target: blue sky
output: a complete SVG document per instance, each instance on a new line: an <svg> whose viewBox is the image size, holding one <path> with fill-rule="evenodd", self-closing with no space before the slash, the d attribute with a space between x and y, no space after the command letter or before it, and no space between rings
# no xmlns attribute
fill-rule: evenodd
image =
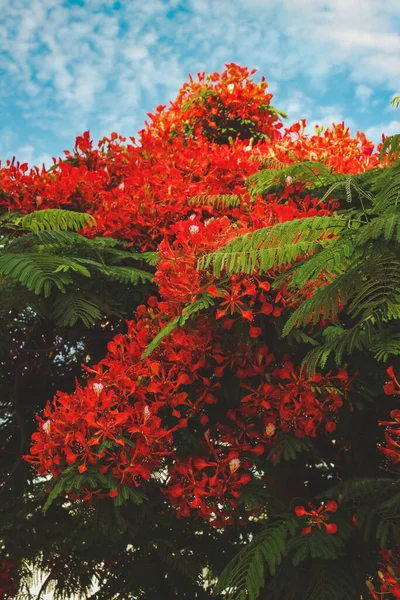
<svg viewBox="0 0 400 600"><path fill-rule="evenodd" d="M95 140L115 130L124 135L134 135L142 126L148 112L173 98L189 72L222 70L225 62L235 62L253 68L265 76L275 97L273 104L289 114L289 122L306 116L311 131L313 124L326 125L344 120L353 131L364 130L376 142L382 134L400 132L400 113L389 106L391 97L400 91L400 0L11 0L0 0L1 21L0 32L0 157L2 161L13 156L30 163L50 162L51 156L61 156L63 149L72 149L76 135L89 128Z"/></svg>

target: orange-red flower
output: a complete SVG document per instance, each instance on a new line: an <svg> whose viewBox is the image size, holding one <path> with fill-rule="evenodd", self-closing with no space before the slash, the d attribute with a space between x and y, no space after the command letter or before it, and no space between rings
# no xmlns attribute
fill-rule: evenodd
<svg viewBox="0 0 400 600"><path fill-rule="evenodd" d="M316 525L320 530L324 526L327 534L333 534L337 532L337 525L334 523L326 523L327 517L326 513L332 513L336 512L338 506L336 502L331 500L325 504L321 504L319 508L316 508L313 504L309 503L309 510L306 510L304 506L295 506L295 514L300 517L307 517L308 524L302 531L303 536L311 533L314 525Z"/></svg>
<svg viewBox="0 0 400 600"><path fill-rule="evenodd" d="M371 579L366 582L370 593L374 600L379 600L390 597L396 599L400 599L400 563L398 549L394 551L385 549L380 552L382 560L379 564L378 579L379 590L377 591L373 581Z"/></svg>
<svg viewBox="0 0 400 600"><path fill-rule="evenodd" d="M390 366L387 370L388 375L391 379L391 381L387 382L385 386L384 385L384 390L385 394L390 395L400 395L400 384L397 378L396 377L392 366Z"/></svg>

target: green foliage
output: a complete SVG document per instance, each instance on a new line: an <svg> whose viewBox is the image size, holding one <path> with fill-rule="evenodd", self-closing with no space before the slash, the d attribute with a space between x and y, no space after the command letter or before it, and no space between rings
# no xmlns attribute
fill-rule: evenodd
<svg viewBox="0 0 400 600"><path fill-rule="evenodd" d="M381 549L387 548L389 540L391 546L395 546L400 543L400 487L398 483L393 482L391 486L385 485L379 494L369 498L368 505L361 507L358 511L358 516L360 525L363 531L364 540L368 541L371 537L377 540Z"/></svg>
<svg viewBox="0 0 400 600"><path fill-rule="evenodd" d="M392 103L390 104L396 108L399 108L400 104L400 96L397 96L393 97L390 103Z"/></svg>
<svg viewBox="0 0 400 600"><path fill-rule="evenodd" d="M360 596L355 587L352 575L349 571L348 566L336 560L328 562L322 560L318 561L314 561L311 571L311 577L304 597L308 600L359 600Z"/></svg>
<svg viewBox="0 0 400 600"><path fill-rule="evenodd" d="M47 209L37 211L24 215L20 215L13 213L5 213L0 220L8 227L37 233L41 231L77 231L86 227L91 227L95 226L95 219L91 215L74 211L58 209Z"/></svg>
<svg viewBox="0 0 400 600"><path fill-rule="evenodd" d="M291 292L290 312L281 333L286 337L295 329L317 324L321 317L332 322L319 336L302 340L313 344L303 363L310 373L326 365L331 356L339 366L345 356L357 351L370 351L378 361L400 354L400 339L398 333L400 308L400 163L356 175L335 175L323 164L305 162L277 170L269 169L259 172L251 178L253 193L266 193L281 186L289 175L315 191L321 190L321 201L335 192L342 199L346 207L333 216L305 218L278 224L237 237L215 253L202 257L197 265L199 269L212 269L215 276L220 277L224 274L282 271L274 283L275 289L283 285Z"/></svg>
<svg viewBox="0 0 400 600"><path fill-rule="evenodd" d="M400 134L395 134L395 135L387 137L384 141L381 148L380 153L380 158L382 161L385 155L390 162L393 159L398 159L400 156Z"/></svg>
<svg viewBox="0 0 400 600"><path fill-rule="evenodd" d="M271 496L269 490L263 484L263 482L256 478L254 480L242 488L239 500L240 504L244 506L246 510L258 510L260 506L265 505L271 500Z"/></svg>
<svg viewBox="0 0 400 600"><path fill-rule="evenodd" d="M311 534L307 535L300 534L289 541L288 548L293 565L297 566L304 562L308 558L314 559L335 560L344 548L344 542L339 534L329 535L323 531L314 527Z"/></svg>
<svg viewBox="0 0 400 600"><path fill-rule="evenodd" d="M88 469L81 474L74 464L63 471L62 477L56 483L50 493L43 507L43 511L45 514L55 500L67 490L80 490L83 488L90 490L95 490L100 488L113 490L117 488L117 481L111 476L106 474L102 474L95 470ZM136 504L141 504L146 497L143 491L133 489L129 486L123 485L118 487L118 495L113 499L115 507L123 505L126 501L131 500Z"/></svg>
<svg viewBox="0 0 400 600"><path fill-rule="evenodd" d="M256 600L264 587L272 592L270 598L295 597L293 588L288 596L281 596L278 591L279 587L285 588L286 574L292 574L294 569L301 569L303 580L297 582L295 589L303 588L307 590L305 597L315 600L343 600L360 598L351 574L339 557L344 553L345 541L341 534L329 535L315 527L310 535L297 534L299 522L295 520L283 521L278 520L269 524L246 545L225 568L217 584L216 591L229 600ZM273 579L278 568L283 577L277 577L277 583Z"/></svg>
<svg viewBox="0 0 400 600"><path fill-rule="evenodd" d="M299 523L294 520L288 521L278 521L265 527L249 544L245 546L225 568L220 577L216 589L217 593L224 592L224 597L228 600L242 600L246 598L254 600L258 597L261 589L264 585L265 581L264 568L266 563L270 575L273 576L287 552L287 541L289 536L293 536Z"/></svg>
<svg viewBox="0 0 400 600"><path fill-rule="evenodd" d="M348 479L338 486L331 488L324 493L323 497L330 498L338 495L341 501L348 502L351 500L357 500L382 494L395 485L395 481L386 477L376 478L378 477L358 477L356 478Z"/></svg>
<svg viewBox="0 0 400 600"><path fill-rule="evenodd" d="M167 567L171 567L185 577L191 579L195 579L198 575L198 565L192 560L185 556L184 551L179 550L170 540L162 539L153 539L149 545L148 549L151 554L155 554L155 558L161 560Z"/></svg>
<svg viewBox="0 0 400 600"><path fill-rule="evenodd" d="M47 308L59 326L72 326L79 321L88 327L105 314L115 314L119 305L107 294L107 286L99 295L99 282L114 282L133 287L152 282L153 274L146 268L141 267L143 263L154 264L157 259L155 253L140 254L110 238L88 238L76 232L95 225L94 219L89 215L66 210L48 209L22 216L14 213L7 213L1 220L0 273L3 277L0 286L11 304L3 304L2 311L5 315L10 308L15 307L18 297L25 300L25 306L39 314L43 314L43 299L48 299L50 304ZM27 295L26 290L34 294Z"/></svg>
<svg viewBox="0 0 400 600"><path fill-rule="evenodd" d="M98 304L75 293L70 293L67 295L59 295L54 303L54 316L58 324L63 327L63 326L72 327L80 320L86 327L90 327L93 323L101 318L102 314Z"/></svg>
<svg viewBox="0 0 400 600"><path fill-rule="evenodd" d="M247 185L252 196L260 194L265 195L281 189L286 183L288 179L299 181L307 187L319 187L331 185L343 180L345 176L332 174L329 168L325 165L321 163L310 161L289 165L274 162L270 163L270 168L264 169L249 177L247 181Z"/></svg>
<svg viewBox="0 0 400 600"><path fill-rule="evenodd" d="M392 546L400 543L400 488L398 480L390 477L349 478L341 484L326 491L322 497L329 498L336 497L342 502L352 506L357 515L359 526L364 542L376 540L381 548L386 548L389 541Z"/></svg>
<svg viewBox="0 0 400 600"><path fill-rule="evenodd" d="M203 206L209 205L218 208L226 209L227 208L233 208L241 206L243 199L240 195L229 194L209 195L203 194L205 195L195 196L190 200L190 204L195 204Z"/></svg>
<svg viewBox="0 0 400 600"><path fill-rule="evenodd" d="M32 577L41 570L47 575L40 593L49 592L57 600L74 597L89 598L93 589L93 579L104 559L124 551L129 541L120 539L126 520L119 514L128 506L136 511L142 508L144 495L135 488L120 485L118 496L105 502L110 510L106 521L116 523L111 534L109 525L104 539L86 509L75 503L73 510L64 490L76 490L84 486L90 492L101 487L111 491L117 486L112 477L88 471L80 474L74 466L56 483L45 506L45 518L41 510L45 500L47 483L40 478L32 480L27 465L21 457L29 451L29 439L35 419L34 415L41 411L58 389L73 390L75 378L82 375L81 363L95 363L104 356L108 342L118 330L124 330L124 318L132 313L154 289L152 283L154 268L159 258L156 252L137 253L127 244L106 237L94 237L94 219L88 215L64 210L43 210L26 215L7 213L0 217L0 288L2 299L0 310L0 371L2 382L2 396L0 410L0 431L5 458L0 465L0 539L18 563L21 580L20 597L32 599ZM61 565L60 571L49 573L53 558ZM91 540L91 531L96 532L96 541Z"/></svg>
<svg viewBox="0 0 400 600"><path fill-rule="evenodd" d="M267 104L263 105L260 105L260 108L262 108L268 112L272 115L275 115L285 119L288 117L287 113L278 109L277 108Z"/></svg>
<svg viewBox="0 0 400 600"><path fill-rule="evenodd" d="M289 434L282 434L278 436L276 441L271 448L266 458L271 461L275 465L282 461L295 460L298 454L304 452L309 452L312 448L312 444L311 440L307 438L301 439Z"/></svg>
<svg viewBox="0 0 400 600"><path fill-rule="evenodd" d="M331 196L340 201L340 211L329 217L312 217L275 225L238 237L213 254L202 257L198 263L199 270L212 270L214 276L220 278L239 273L272 275L274 289L284 287L290 291L290 302L278 330L283 344L286 338L294 347L311 345L302 362L310 374L333 363L342 366L349 360L367 361L373 371L377 361L385 362L400 354L399 318L400 314L400 162L391 162L396 157L395 143L391 139L384 149L389 159L385 167L356 175L334 175L324 166L309 162L290 166L266 164L268 168L249 179L250 194L279 192L289 176L314 192L322 201ZM271 600L297 600L300 588L304 597L314 600L356 600L366 594L365 580L369 574L367 565L370 560L374 572L377 548L398 547L400 540L400 494L398 481L387 474L381 477L336 475L335 453L328 469L326 483L332 478L340 482L318 496L327 499L338 498L339 509L332 521L338 524L338 532L330 535L314 526L310 535L297 533L298 520L290 533L278 512L269 508L270 490L266 486L266 525L260 520L261 532L250 535L246 544L223 571L216 590L222 597L233 600L254 600L259 597ZM280 474L305 451L310 474L307 491L313 487L313 470L321 470L324 465L316 464L320 440L299 440L287 434L278 438L265 459L280 464ZM362 558L355 553L354 558L357 575L352 575L352 553L363 544ZM366 456L365 473L375 471ZM351 514L357 514L359 526L351 525ZM317 326L322 316L326 322L323 328ZM341 434L339 429L334 435L340 440ZM274 481L270 471L269 484Z"/></svg>
<svg viewBox="0 0 400 600"><path fill-rule="evenodd" d="M340 217L323 216L284 222L249 233L239 236L214 253L201 257L198 262L198 269L205 270L212 268L215 276L219 277L223 271L229 274L238 273L253 273L256 268L259 273L264 273L290 264L320 247L324 248L329 247L335 239L326 236L339 232L347 226L347 219Z"/></svg>

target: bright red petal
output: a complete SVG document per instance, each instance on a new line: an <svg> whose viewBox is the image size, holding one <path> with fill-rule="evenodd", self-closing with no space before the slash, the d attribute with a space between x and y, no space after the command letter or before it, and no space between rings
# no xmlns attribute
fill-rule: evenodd
<svg viewBox="0 0 400 600"><path fill-rule="evenodd" d="M302 506L297 506L296 505L295 510L296 515L300 517L306 515L307 513L306 509Z"/></svg>
<svg viewBox="0 0 400 600"><path fill-rule="evenodd" d="M329 524L326 524L326 532L329 534L335 534L337 531L337 525L333 523Z"/></svg>

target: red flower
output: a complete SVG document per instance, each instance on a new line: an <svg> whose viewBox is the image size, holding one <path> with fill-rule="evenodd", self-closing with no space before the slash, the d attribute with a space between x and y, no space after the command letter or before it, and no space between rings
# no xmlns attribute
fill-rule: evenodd
<svg viewBox="0 0 400 600"><path fill-rule="evenodd" d="M379 582L379 590L378 592L372 580L368 580L366 583L371 595L375 600L379 600L384 597L387 598L389 593L391 598L400 598L400 564L398 550L382 550L381 553L382 560L379 564L380 568L378 572Z"/></svg>
<svg viewBox="0 0 400 600"><path fill-rule="evenodd" d="M384 386L384 390L385 394L390 395L400 395L400 384L396 377L392 366L390 366L387 370L387 372L392 381L390 381Z"/></svg>
<svg viewBox="0 0 400 600"><path fill-rule="evenodd" d="M262 330L260 327L250 326L249 330L249 334L251 338L256 338L260 336L262 332Z"/></svg>
<svg viewBox="0 0 400 600"><path fill-rule="evenodd" d="M301 517L307 514L310 514L306 511L305 507L301 506L296 506L295 508L295 512L297 516Z"/></svg>
<svg viewBox="0 0 400 600"><path fill-rule="evenodd" d="M295 506L295 514L300 517L308 517L309 525L303 529L301 533L304 535L309 535L312 531L312 527L315 523L320 530L322 525L324 526L327 534L333 534L337 532L337 525L334 523L326 523L326 513L332 513L336 512L338 506L336 502L331 500L324 504L322 504L317 510L310 502L308 506L310 510L307 511L304 506Z"/></svg>

